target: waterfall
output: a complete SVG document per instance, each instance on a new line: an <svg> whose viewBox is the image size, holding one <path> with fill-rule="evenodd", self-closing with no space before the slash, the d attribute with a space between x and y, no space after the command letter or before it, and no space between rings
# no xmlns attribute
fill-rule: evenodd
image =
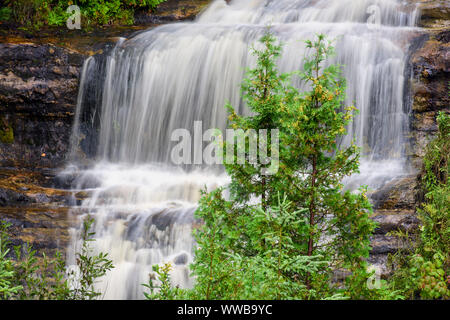
<svg viewBox="0 0 450 320"><path fill-rule="evenodd" d="M76 215L90 214L95 217L96 250L110 253L116 267L98 284L104 299L138 299L143 297L141 284L146 283L152 264L170 262L174 265L173 278L175 283L185 287L192 286L187 267L192 261L194 242L191 234L194 221L193 213L203 187L211 189L227 183L228 178L222 171L203 166L177 167L171 163L170 153L176 143L171 141L171 134L176 129L184 128L192 131L195 121L202 121L203 129L226 127L227 114L223 104L228 101L241 113L247 112L240 95L239 85L245 74L245 69L254 65L256 59L249 53L270 23L272 31L284 44L282 56L279 61L279 69L284 72L300 69L307 50L303 41L323 32L334 39L337 55L328 62L344 65L344 75L348 82L347 105L354 104L360 110L342 143L347 144L354 138L363 151L361 174L349 179L348 184L368 184L374 189L407 171L404 153L405 136L408 132L408 110L404 102L406 58L409 44L408 38L415 25L417 10L400 0L233 0L228 4L223 0L216 0L193 22L164 25L141 33L128 40L122 39L104 60L100 91L91 103L84 92L92 88L88 82L99 70L100 61L90 58L83 69L76 124L73 136L74 150L85 144L85 150L91 150L91 159L87 163L73 156L73 163L63 174L77 176L73 185L74 192L85 191L89 196L71 211ZM74 263L74 253L79 244L76 240L77 230L73 230L73 240L68 250L68 263ZM80 118L91 124L91 129L82 128ZM307 89L302 83L295 83L301 89ZM89 146L88 135L94 136Z"/></svg>

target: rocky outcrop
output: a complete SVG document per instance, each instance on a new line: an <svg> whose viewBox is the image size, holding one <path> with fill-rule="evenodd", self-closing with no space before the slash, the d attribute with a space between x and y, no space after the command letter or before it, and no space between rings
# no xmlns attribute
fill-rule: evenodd
<svg viewBox="0 0 450 320"><path fill-rule="evenodd" d="M140 11L135 12L135 23L140 24L157 24L178 21L188 20L192 20L213 0L168 0L160 4L154 12Z"/></svg>
<svg viewBox="0 0 450 320"><path fill-rule="evenodd" d="M411 129L412 135L412 150L411 154L413 163L417 169L421 169L421 160L424 156L426 147L428 143L433 137L437 130L436 116L439 111L445 111L450 112L449 108L450 104L449 91L450 69L450 29L437 32L431 32L423 36L418 40L421 44L419 49L412 54L411 59L411 64L413 72L412 82L413 96Z"/></svg>
<svg viewBox="0 0 450 320"><path fill-rule="evenodd" d="M417 175L412 175L405 177L393 180L371 194L371 199L374 206L374 214L372 218L378 225L371 240L371 246L372 248L368 262L376 267L378 274L383 278L388 278L393 271L389 265L388 260L390 255L394 254L399 250L405 249L411 244L396 236L397 231L409 235L414 238L418 230L420 223L416 213L416 195L418 191Z"/></svg>
<svg viewBox="0 0 450 320"><path fill-rule="evenodd" d="M414 239L418 231L420 223L416 213L417 207L420 203L421 195L419 180L422 168L422 160L425 154L427 145L434 137L438 129L436 119L437 113L441 111L450 112L449 86L450 76L450 13L450 2L446 0L409 0L413 3L418 3L421 14L418 24L421 28L415 35L411 45L408 66L410 82L408 86L412 96L405 99L412 100L410 122L410 139L407 148L412 170L415 174L392 181L373 193L371 197L375 209L373 220L379 223L372 240L372 249L369 262L376 267L381 277L386 278L392 273L388 263L389 256L402 249L408 248L412 244L395 236L397 231L409 234Z"/></svg>
<svg viewBox="0 0 450 320"><path fill-rule="evenodd" d="M50 255L54 253L57 249L61 249L68 245L69 237L69 228L75 224L75 216L69 214L68 204L73 201L72 194L68 191L52 188L54 178L57 171L48 169L42 170L35 170L4 168L0 170L0 216L1 220L11 224L12 246L29 244L41 257L43 253Z"/></svg>
<svg viewBox="0 0 450 320"><path fill-rule="evenodd" d="M415 239L420 223L414 210L377 210L372 219L379 224L371 239L371 245L372 249L368 261L371 265L375 266L379 275L383 278L388 278L393 271L388 262L390 255L394 254L399 250L411 248L411 243L402 238L397 236L396 232L402 232L403 234L407 234L413 239Z"/></svg>
<svg viewBox="0 0 450 320"><path fill-rule="evenodd" d="M410 156L413 164L417 171L421 169L423 158L427 144L434 136L437 131L436 115L440 111L450 112L449 82L450 78L450 19L450 1L438 1L422 0L419 5L421 12L421 17L418 25L425 27L413 42L410 63L412 72L411 77L411 87L413 99L411 122L411 140Z"/></svg>
<svg viewBox="0 0 450 320"><path fill-rule="evenodd" d="M418 3L421 13L420 21L419 22L419 26L429 28L446 28L450 27L450 23L449 19L450 13L450 5L448 0L415 0L414 2Z"/></svg>
<svg viewBox="0 0 450 320"><path fill-rule="evenodd" d="M371 194L371 198L374 205L374 209L379 210L409 210L414 209L415 205L415 194L417 191L417 177L414 175L394 180L386 184L378 190Z"/></svg>
<svg viewBox="0 0 450 320"><path fill-rule="evenodd" d="M63 163L69 147L69 141L77 97L80 68L85 56L75 52L49 44L39 45L29 43L15 44L0 44L0 131L8 132L8 139L0 140L0 166L33 167L58 167Z"/></svg>

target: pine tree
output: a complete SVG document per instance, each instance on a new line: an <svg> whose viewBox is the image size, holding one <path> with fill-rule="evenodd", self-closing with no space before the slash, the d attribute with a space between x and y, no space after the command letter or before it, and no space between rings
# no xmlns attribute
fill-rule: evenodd
<svg viewBox="0 0 450 320"><path fill-rule="evenodd" d="M341 179L359 171L359 149L354 145L337 147L356 110L353 106L345 107L345 84L339 65L324 66L327 58L333 53L333 49L322 34L314 41L305 42L311 54L305 59L303 70L289 74L280 74L276 67L276 59L281 55L281 47L269 32L261 40L264 50L253 50L257 58L257 66L250 70L242 86L243 97L252 116L239 116L230 104L226 106L230 112L229 127L245 132L245 150L240 149L236 141L227 140L223 150L235 150L233 157L227 157L225 167L231 179L226 199L223 188L202 196L196 216L204 222L196 232L197 248L192 269L196 284L193 290L185 292L189 298L202 299L299 299L366 298L374 297L374 291L367 290L366 281L370 275L365 260L370 252L369 239L376 225L368 218L372 210L364 189L355 192L345 191ZM273 135L258 136L258 142L267 147L267 154L258 149L257 159L262 159L270 155L278 160L277 166L253 161L251 134L263 130L278 129L279 146L273 143ZM333 285L333 272L339 270L349 275L343 288ZM310 86L310 91L302 92L292 85L294 76Z"/></svg>

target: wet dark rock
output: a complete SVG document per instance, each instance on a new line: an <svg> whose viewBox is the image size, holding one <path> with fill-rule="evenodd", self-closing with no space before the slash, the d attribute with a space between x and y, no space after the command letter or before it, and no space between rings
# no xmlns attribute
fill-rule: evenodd
<svg viewBox="0 0 450 320"><path fill-rule="evenodd" d="M10 232L13 246L20 245L28 245L37 251L38 256L42 256L43 253L52 254L58 249L64 252L64 248L68 245L69 239L69 228L75 225L75 220L68 213L68 208L61 207L55 208L35 207L25 206L23 207L0 207L0 216L2 220L11 224Z"/></svg>
<svg viewBox="0 0 450 320"><path fill-rule="evenodd" d="M9 112L18 111L32 114L38 116L46 116L50 113L65 112L73 112L73 107L76 103L76 95L78 87L78 78L79 70L84 60L84 56L66 49L47 44L43 45L25 44L0 44L0 96L3 110L7 106Z"/></svg>
<svg viewBox="0 0 450 320"><path fill-rule="evenodd" d="M450 69L450 46L448 39L450 36L450 29L444 31L430 34L422 44L422 45L412 56L411 60L415 82L414 87L415 92L413 110L419 112L441 110L449 106L449 100L446 80L448 80Z"/></svg>
<svg viewBox="0 0 450 320"><path fill-rule="evenodd" d="M51 202L51 200L47 195L43 194L36 194L35 197L35 201L38 203L47 203Z"/></svg>
<svg viewBox="0 0 450 320"><path fill-rule="evenodd" d="M420 2L421 17L420 18L419 25L423 27L437 27L450 26L448 17L450 16L450 3L446 0L413 0L416 2Z"/></svg>
<svg viewBox="0 0 450 320"><path fill-rule="evenodd" d="M399 230L403 232L408 232L409 234L417 232L419 227L420 221L417 217L414 211L409 211L411 212L405 213L385 212L381 214L378 211L376 216L372 218L378 225L377 229L375 230L375 234L386 234L390 232Z"/></svg>
<svg viewBox="0 0 450 320"><path fill-rule="evenodd" d="M371 255L378 255L382 254L395 253L400 249L405 248L406 244L402 240L397 237L377 234L372 236L371 243L372 250L371 251Z"/></svg>
<svg viewBox="0 0 450 320"><path fill-rule="evenodd" d="M417 37L413 45L414 49L409 62L412 73L411 87L413 100L411 118L411 146L408 153L415 168L420 171L422 165L422 159L425 154L426 147L437 131L437 127L436 118L439 111L443 111L450 112L450 98L448 92L448 84L450 77L450 25L446 27L425 30L425 33Z"/></svg>
<svg viewBox="0 0 450 320"><path fill-rule="evenodd" d="M26 43L22 44L0 43L0 113L3 126L11 127L13 134L13 140L8 143L0 143L0 166L37 167L56 167L61 165L64 160L69 148L69 141L77 97L80 68L84 60L85 56L73 51L48 44L41 45Z"/></svg>
<svg viewBox="0 0 450 320"><path fill-rule="evenodd" d="M0 189L0 206L8 206L21 205L29 203L34 202L31 198L22 193L17 192L12 190L1 188Z"/></svg>
<svg viewBox="0 0 450 320"><path fill-rule="evenodd" d="M188 260L188 255L185 253L179 255L174 259L174 263L177 265L183 265L187 264Z"/></svg>
<svg viewBox="0 0 450 320"><path fill-rule="evenodd" d="M417 176L411 176L405 178L397 179L387 184L380 189L371 194L371 199L373 200L375 209L382 209L386 210L393 209L414 209L415 205L415 197L417 185Z"/></svg>
<svg viewBox="0 0 450 320"><path fill-rule="evenodd" d="M72 187L75 180L77 176L75 175L77 174L59 174L61 175L57 175L54 179L54 187L59 188L65 189L69 189Z"/></svg>
<svg viewBox="0 0 450 320"><path fill-rule="evenodd" d="M151 221L151 224L155 225L157 229L162 231L166 230L175 224L175 223L180 224L193 224L193 213L195 210L195 208L182 213L177 209L166 209L161 212L150 217Z"/></svg>
<svg viewBox="0 0 450 320"><path fill-rule="evenodd" d="M158 6L157 9L150 13L148 10L137 10L135 14L135 24L158 24L179 21L190 20L194 20L196 17L212 0L168 0Z"/></svg>

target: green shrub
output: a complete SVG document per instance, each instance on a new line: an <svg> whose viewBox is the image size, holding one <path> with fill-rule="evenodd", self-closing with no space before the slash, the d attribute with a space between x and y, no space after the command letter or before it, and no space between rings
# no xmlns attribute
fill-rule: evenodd
<svg viewBox="0 0 450 320"><path fill-rule="evenodd" d="M152 10L165 0L68 0L6 0L6 7L0 8L0 21L11 20L28 28L38 29L45 25L64 26L70 15L66 11L70 5L78 5L81 11L83 22L88 25L127 24L132 24L134 21L134 10L138 8L145 8Z"/></svg>
<svg viewBox="0 0 450 320"><path fill-rule="evenodd" d="M15 284L15 277L14 262L10 259L8 257L10 250L9 248L10 244L9 238L6 232L10 225L0 220L0 300L4 299L8 299L17 295L19 291L23 289L23 287Z"/></svg>
<svg viewBox="0 0 450 320"><path fill-rule="evenodd" d="M12 124L8 121L7 117L0 116L0 142L10 144L14 142L14 132Z"/></svg>
<svg viewBox="0 0 450 320"><path fill-rule="evenodd" d="M345 132L356 108L342 106L345 99L345 83L339 66L320 67L334 50L322 34L314 41L306 41L311 53L305 60L302 71L281 75L276 68L276 59L281 55L281 46L276 44L273 36L268 33L261 39L263 50L253 50L257 58L257 66L249 71L242 85L243 98L253 114L248 117L238 115L230 105L226 106L230 113L229 126L235 130L279 129L279 171L268 165L238 162L234 144L234 161L224 165L231 179L229 200L223 197L223 189L203 194L195 216L204 222L195 232L197 247L191 268L195 281L194 289L170 291L171 296L186 299L358 299L399 298L396 292L391 292L386 286L371 290L365 285L371 274L365 261L369 254L370 237L376 225L369 217L372 210L364 189L353 193L344 191L341 179L358 171L359 151L355 144L339 150L336 142ZM294 76L310 86L310 91L302 92L290 85ZM333 273L336 269L349 274L344 283L333 284ZM275 156L277 150L272 148L272 142L269 136L267 155ZM250 142L246 140L245 160L251 156L248 146ZM271 170L272 175L265 175L263 169ZM223 147L225 151L230 145L228 141Z"/></svg>
<svg viewBox="0 0 450 320"><path fill-rule="evenodd" d="M12 12L10 8L6 7L0 7L0 23L2 22L6 22L10 20L11 18L11 14Z"/></svg>
<svg viewBox="0 0 450 320"><path fill-rule="evenodd" d="M93 222L91 218L84 220L82 236L83 244L81 252L77 254L77 267L79 274L67 270L65 261L61 253L57 252L53 258L49 258L43 253L43 259L38 259L35 252L28 244L14 247L14 255L8 256L10 243L8 234L10 225L0 220L0 299L41 300L77 300L94 299L101 294L93 289L96 280L106 274L106 272L114 267L104 252L94 256L89 246L93 235L89 230Z"/></svg>
<svg viewBox="0 0 450 320"><path fill-rule="evenodd" d="M450 273L450 188L448 180L450 149L450 116L446 113L440 112L437 118L439 129L437 137L429 143L424 160L423 170L420 181L422 191L425 195L423 202L417 211L421 224L418 237L414 238L408 235L400 235L410 243L410 249L403 250L392 257L392 264L396 269L392 281L396 289L402 291L404 295L410 298L437 299L449 299L450 295L449 285Z"/></svg>

